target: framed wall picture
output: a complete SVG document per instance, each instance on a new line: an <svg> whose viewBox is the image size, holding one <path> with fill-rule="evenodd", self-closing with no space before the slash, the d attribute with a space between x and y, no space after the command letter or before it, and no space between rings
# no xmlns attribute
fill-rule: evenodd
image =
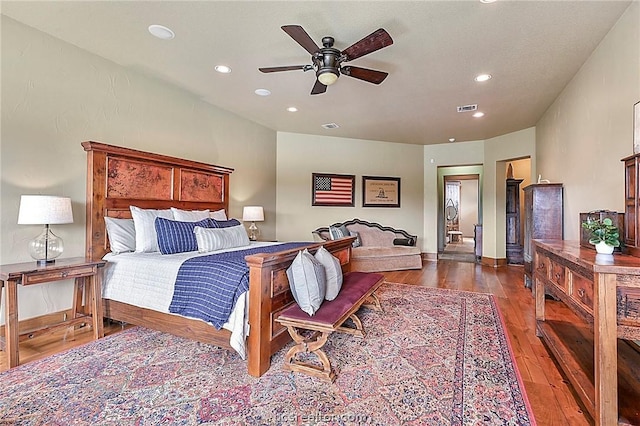
<svg viewBox="0 0 640 426"><path fill-rule="evenodd" d="M316 173L312 173L312 206L355 207L355 175L328 174Z"/></svg>
<svg viewBox="0 0 640 426"><path fill-rule="evenodd" d="M363 207L400 207L400 197L401 193L400 186L400 178L394 177L385 177L363 176Z"/></svg>
<svg viewBox="0 0 640 426"><path fill-rule="evenodd" d="M640 153L640 102L634 103L634 109L633 124L634 128L633 133L633 142L634 154Z"/></svg>

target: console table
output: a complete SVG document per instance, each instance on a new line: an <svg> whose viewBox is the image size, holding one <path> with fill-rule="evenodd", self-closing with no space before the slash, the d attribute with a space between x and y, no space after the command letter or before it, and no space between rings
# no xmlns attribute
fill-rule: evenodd
<svg viewBox="0 0 640 426"><path fill-rule="evenodd" d="M101 292L101 278L102 268L106 262L101 260L92 261L83 257L57 259L54 263L44 266L38 266L35 261L24 263L0 265L0 278L2 286L6 288L5 309L5 349L9 368L19 365L19 341L21 337L27 338L48 332L53 329L61 327L69 327L88 322L88 318L92 321L93 333L95 340L104 336ZM72 305L72 317L62 322L37 329L23 332L19 332L17 285L26 286L64 280L75 279L74 294ZM89 279L89 285L85 287L85 279Z"/></svg>
<svg viewBox="0 0 640 426"><path fill-rule="evenodd" d="M608 256L597 255L594 249L581 247L578 241L550 240L534 240L535 249L533 263L537 328L537 335L543 339L597 425L607 426L614 425L640 422L639 406L640 388L637 378L640 373L640 352L630 340L640 340L640 258L621 254ZM555 324L545 318L545 293L549 293L559 299L577 315L583 324ZM574 338L565 338L558 330L574 325L578 327L586 325L592 336L592 347L585 347L591 336L584 337L578 333L573 334ZM577 355L591 354L592 349L593 368ZM626 387L624 391L618 394L619 376ZM623 400L630 401L630 408L623 404ZM583 346L576 351L571 344ZM619 419L619 395L621 407Z"/></svg>

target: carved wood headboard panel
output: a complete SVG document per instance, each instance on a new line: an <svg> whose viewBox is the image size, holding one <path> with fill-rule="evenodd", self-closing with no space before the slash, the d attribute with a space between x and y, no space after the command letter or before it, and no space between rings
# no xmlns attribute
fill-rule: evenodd
<svg viewBox="0 0 640 426"><path fill-rule="evenodd" d="M133 205L147 209L164 209L172 207L188 210L197 210L208 209L212 211L222 209L228 212L229 194L229 175L235 169L188 160L89 141L81 143L87 154L86 240L86 256L93 260L100 259L109 251L109 247L104 217L131 218L129 207Z"/></svg>

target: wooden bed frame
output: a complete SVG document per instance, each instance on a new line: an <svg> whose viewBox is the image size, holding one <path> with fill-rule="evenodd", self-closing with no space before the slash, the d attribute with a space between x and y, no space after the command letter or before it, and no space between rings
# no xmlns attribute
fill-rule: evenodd
<svg viewBox="0 0 640 426"><path fill-rule="evenodd" d="M229 193L229 176L234 169L89 141L81 143L87 155L86 250L86 256L92 260L101 259L109 250L104 217L131 218L129 206L134 205L142 208L164 209L172 207L188 210L208 209L212 211L223 209L228 213ZM286 271L299 250L295 249L280 252L247 256L246 260L250 269L249 314L250 333L247 339L247 361L249 374L257 377L268 371L271 355L291 340L286 328L275 321L281 311L294 303L286 275ZM200 320L154 311L103 298L104 315L108 318L154 329L230 349L229 341L230 331L219 329ZM353 238L321 243L310 243L308 248L312 253L322 245L341 261L344 273L349 271Z"/></svg>

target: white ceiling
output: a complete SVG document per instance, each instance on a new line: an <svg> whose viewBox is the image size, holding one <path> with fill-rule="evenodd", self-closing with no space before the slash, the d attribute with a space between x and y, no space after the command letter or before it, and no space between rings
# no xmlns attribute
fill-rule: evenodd
<svg viewBox="0 0 640 426"><path fill-rule="evenodd" d="M417 144L445 143L452 136L458 141L481 140L533 126L631 3L628 1L498 1L492 4L470 1L97 1L1 2L2 14L131 69L182 88L209 102L274 130ZM310 72L295 71L266 74L258 72L257 67L310 64L309 54L279 27L291 24L301 25L319 46L323 36L334 36L336 48L342 50L382 26L394 39L393 45L353 61L348 64L385 71L390 75L379 87L344 75L322 95L309 95L316 77ZM177 36L168 42L152 37L146 28L153 23L170 27ZM470 113L456 113L457 105L477 104L486 117L474 119ZM217 64L228 64L234 71L226 76L212 71ZM475 74L490 73L494 78L482 84L474 81ZM273 94L265 98L253 94L256 88L268 88ZM321 123L338 123L339 129L324 130ZM300 110L292 114L285 109L294 105Z"/></svg>

